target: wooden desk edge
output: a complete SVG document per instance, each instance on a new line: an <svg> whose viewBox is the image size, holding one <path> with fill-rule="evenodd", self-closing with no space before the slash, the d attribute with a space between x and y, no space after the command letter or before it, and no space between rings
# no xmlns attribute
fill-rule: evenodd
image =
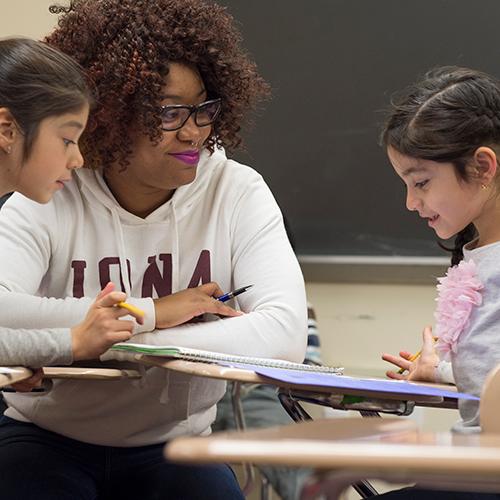
<svg viewBox="0 0 500 500"><path fill-rule="evenodd" d="M144 355L140 355L135 358L139 362L149 366L153 366L171 370L189 375L229 381L257 384L269 384L276 385L275 381L266 378L258 375L254 371L195 361L190 361L178 359L167 359Z"/></svg>
<svg viewBox="0 0 500 500"><path fill-rule="evenodd" d="M127 370L108 368L94 368L72 367L44 367L44 378L51 379L71 379L94 380L119 380L127 378L131 378L135 379L141 377L140 373L135 370Z"/></svg>
<svg viewBox="0 0 500 500"><path fill-rule="evenodd" d="M207 437L180 437L173 440L165 447L165 454L169 460L194 463L227 462L233 463L248 462L259 464L290 466L305 466L323 469L348 468L352 470L400 470L419 473L468 474L479 474L484 477L494 474L500 483L500 435L455 435L451 433L418 432L414 424L402 419L359 419L345 418L308 422L261 430L217 433Z"/></svg>
<svg viewBox="0 0 500 500"><path fill-rule="evenodd" d="M198 376L222 380L245 383L262 384L268 384L281 388L294 391L327 394L334 394L360 396L376 399L382 399L404 401L412 401L433 404L438 404L442 402L444 398L437 396L418 396L401 393L378 392L374 391L368 393L363 390L316 386L306 386L283 382L274 379L261 376L252 371L239 368L226 367L220 365L194 361L190 361L179 359L167 359L159 357L141 355L137 355L135 360L148 366L154 366L179 372L194 376ZM422 384L428 386L436 386L431 384ZM436 387L443 388L443 386L437 386Z"/></svg>
<svg viewBox="0 0 500 500"><path fill-rule="evenodd" d="M0 388L25 380L31 377L33 373L30 369L24 367L16 366L0 366Z"/></svg>

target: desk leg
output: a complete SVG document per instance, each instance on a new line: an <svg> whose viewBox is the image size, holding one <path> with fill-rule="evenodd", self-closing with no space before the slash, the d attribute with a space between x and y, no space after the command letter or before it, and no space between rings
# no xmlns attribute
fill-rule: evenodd
<svg viewBox="0 0 500 500"><path fill-rule="evenodd" d="M284 391L280 390L278 393L278 397L283 407L292 419L293 421L298 422L312 420L312 418L307 412L294 397Z"/></svg>
<svg viewBox="0 0 500 500"><path fill-rule="evenodd" d="M246 426L241 401L241 382L231 382L231 400L236 429L239 431L245 430ZM244 478L245 481L242 490L245 497L249 495L255 486L255 472L253 466L248 463L243 464Z"/></svg>
<svg viewBox="0 0 500 500"><path fill-rule="evenodd" d="M288 392L279 389L278 396L282 405L292 419L297 422L312 420L312 418L300 404L301 403ZM351 485L362 498L368 498L379 495L378 493L372 485L367 480L362 480ZM364 410L360 412L363 417L380 417L379 413L375 411L368 411Z"/></svg>
<svg viewBox="0 0 500 500"><path fill-rule="evenodd" d="M260 500L270 500L271 496L271 491L270 493L271 486L269 482L265 476L261 474L261 489Z"/></svg>

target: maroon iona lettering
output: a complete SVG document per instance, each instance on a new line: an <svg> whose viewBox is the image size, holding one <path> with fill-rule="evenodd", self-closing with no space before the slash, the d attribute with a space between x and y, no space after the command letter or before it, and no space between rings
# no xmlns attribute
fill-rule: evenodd
<svg viewBox="0 0 500 500"><path fill-rule="evenodd" d="M152 256L148 257L148 261L149 265L144 274L142 286L142 297L153 297L153 288L156 292L158 297L163 297L172 293L172 254L160 254L158 257L163 264L163 272L161 273L156 262L156 256Z"/></svg>
<svg viewBox="0 0 500 500"><path fill-rule="evenodd" d="M121 291L125 291L122 272L121 270L120 261L118 257L104 257L99 263L99 274L101 289L105 287L107 283L111 281L111 277L110 266L114 265L118 265L119 271ZM131 269L130 262L127 258L126 263L128 272L130 289L131 285L130 279L131 275Z"/></svg>
<svg viewBox="0 0 500 500"><path fill-rule="evenodd" d="M73 270L73 297L78 298L82 298L84 295L84 271L86 267L86 262L82 260L76 260L71 262L71 267Z"/></svg>
<svg viewBox="0 0 500 500"><path fill-rule="evenodd" d="M202 285L211 281L210 250L202 250L193 274L188 286L188 288L193 288L199 285L200 281Z"/></svg>

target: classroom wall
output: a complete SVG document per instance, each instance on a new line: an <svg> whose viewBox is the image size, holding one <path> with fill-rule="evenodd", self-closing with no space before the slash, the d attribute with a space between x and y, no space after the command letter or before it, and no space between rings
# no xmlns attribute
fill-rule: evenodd
<svg viewBox="0 0 500 500"><path fill-rule="evenodd" d="M17 0L14 2L11 0L0 0L0 7L1 11L0 20L0 37L15 36L26 36L38 39L52 30L56 23L56 16L49 13L48 9L50 5L56 4L65 5L66 2L53 0Z"/></svg>
<svg viewBox="0 0 500 500"><path fill-rule="evenodd" d="M396 353L402 349L417 353L421 346L421 333L424 326L433 323L433 314L435 306L436 289L434 285L419 285L323 283L310 282L306 284L308 298L315 308L322 347L323 361L327 364L344 366L348 374L383 377L390 365L381 359L381 353L386 352ZM458 418L457 411L425 408L417 408L411 417L426 430L447 431Z"/></svg>

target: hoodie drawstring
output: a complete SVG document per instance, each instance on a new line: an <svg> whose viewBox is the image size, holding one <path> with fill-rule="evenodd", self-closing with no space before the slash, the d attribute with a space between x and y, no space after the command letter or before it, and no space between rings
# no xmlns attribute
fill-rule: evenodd
<svg viewBox="0 0 500 500"><path fill-rule="evenodd" d="M125 293L129 296L131 295L131 290L130 286L131 280L125 256L125 248L123 232L119 216L117 209L114 206L111 210L112 218L114 229L118 239L118 253L120 269L120 275L123 281L125 289Z"/></svg>
<svg viewBox="0 0 500 500"><path fill-rule="evenodd" d="M173 247L172 251L173 255L172 276L172 292L174 293L179 290L179 236L176 210L174 200L172 199L171 204L173 243ZM165 384L160 396L160 403L167 404L170 398L169 394L171 387L169 370L165 370ZM191 379L179 383L185 387L181 388L187 392L186 398L189 406L189 400L191 385Z"/></svg>
<svg viewBox="0 0 500 500"><path fill-rule="evenodd" d="M118 243L118 252L120 272L120 276L123 281L123 283L127 297L131 297L131 279L125 255L125 246L122 226L120 220L118 212L116 208L112 206L111 211L114 231L117 237ZM138 370L141 376L140 378L132 381L132 385L139 387L144 387L146 384L146 367L142 364L138 364Z"/></svg>

